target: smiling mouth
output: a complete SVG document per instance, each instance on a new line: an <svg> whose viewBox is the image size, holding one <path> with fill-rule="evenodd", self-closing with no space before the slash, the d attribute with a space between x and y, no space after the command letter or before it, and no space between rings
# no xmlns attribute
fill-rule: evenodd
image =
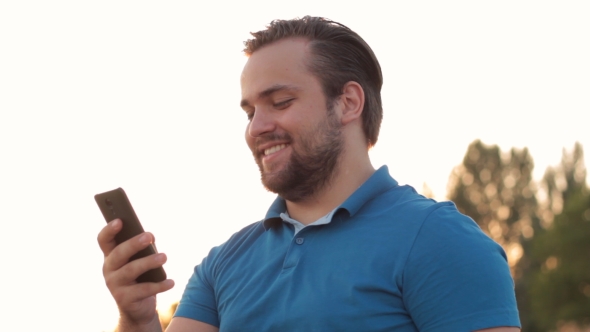
<svg viewBox="0 0 590 332"><path fill-rule="evenodd" d="M287 147L287 144L280 144L264 150L264 155L267 156L277 152Z"/></svg>

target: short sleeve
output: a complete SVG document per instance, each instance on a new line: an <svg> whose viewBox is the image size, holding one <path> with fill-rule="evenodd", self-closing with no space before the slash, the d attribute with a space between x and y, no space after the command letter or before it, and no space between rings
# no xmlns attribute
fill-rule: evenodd
<svg viewBox="0 0 590 332"><path fill-rule="evenodd" d="M459 213L453 204L448 204L433 211L424 222L414 242L404 270L403 283L403 294L404 302L419 331L466 331L505 326L520 326L514 291L514 285L503 249L486 235L481 230L472 219Z"/></svg>
<svg viewBox="0 0 590 332"><path fill-rule="evenodd" d="M193 275L191 276L182 296L174 316L188 318L196 320L218 327L220 324L217 309L217 305L210 270L211 260L213 260L213 251L205 258L201 264L195 267Z"/></svg>

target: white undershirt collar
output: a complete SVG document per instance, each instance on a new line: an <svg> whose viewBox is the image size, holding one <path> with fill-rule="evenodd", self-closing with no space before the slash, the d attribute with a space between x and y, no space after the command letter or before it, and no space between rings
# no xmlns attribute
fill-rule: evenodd
<svg viewBox="0 0 590 332"><path fill-rule="evenodd" d="M286 212L280 214L281 219L285 222L292 224L294 227L294 235L295 235L304 228L308 226L313 226L329 224L331 221L333 216L337 209L338 208L336 208L326 215L320 218L314 222L309 224L310 225L305 225L298 221L290 217L287 211L284 211Z"/></svg>

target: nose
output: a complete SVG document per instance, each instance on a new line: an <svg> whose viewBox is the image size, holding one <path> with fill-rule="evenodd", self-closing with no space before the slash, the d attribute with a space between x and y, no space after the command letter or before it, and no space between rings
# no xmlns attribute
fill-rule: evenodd
<svg viewBox="0 0 590 332"><path fill-rule="evenodd" d="M258 109L258 107L255 111L253 116L249 124L248 129L248 134L252 137L258 137L271 132L275 131L275 123L271 116L262 108Z"/></svg>

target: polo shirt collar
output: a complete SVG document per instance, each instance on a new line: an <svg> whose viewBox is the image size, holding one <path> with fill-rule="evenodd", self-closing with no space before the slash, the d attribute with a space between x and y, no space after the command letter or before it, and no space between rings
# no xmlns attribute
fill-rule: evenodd
<svg viewBox="0 0 590 332"><path fill-rule="evenodd" d="M372 176L368 179L347 199L341 204L340 208L347 210L350 216L354 216L364 204L392 188L398 186L398 182L389 175L388 167L384 165L374 172Z"/></svg>
<svg viewBox="0 0 590 332"><path fill-rule="evenodd" d="M274 225L282 223L282 219L280 218L280 214L287 211L286 204L285 200L278 195L269 208L263 221L263 225L266 231L274 226Z"/></svg>
<svg viewBox="0 0 590 332"><path fill-rule="evenodd" d="M398 185L398 182L389 175L388 167L384 165L374 172L368 180L364 183L350 196L335 210L345 209L349 214L349 216L354 216L364 204L388 190ZM282 223L282 220L279 215L287 210L285 200L279 196L277 197L271 205L263 221L263 225L266 231L275 225Z"/></svg>

